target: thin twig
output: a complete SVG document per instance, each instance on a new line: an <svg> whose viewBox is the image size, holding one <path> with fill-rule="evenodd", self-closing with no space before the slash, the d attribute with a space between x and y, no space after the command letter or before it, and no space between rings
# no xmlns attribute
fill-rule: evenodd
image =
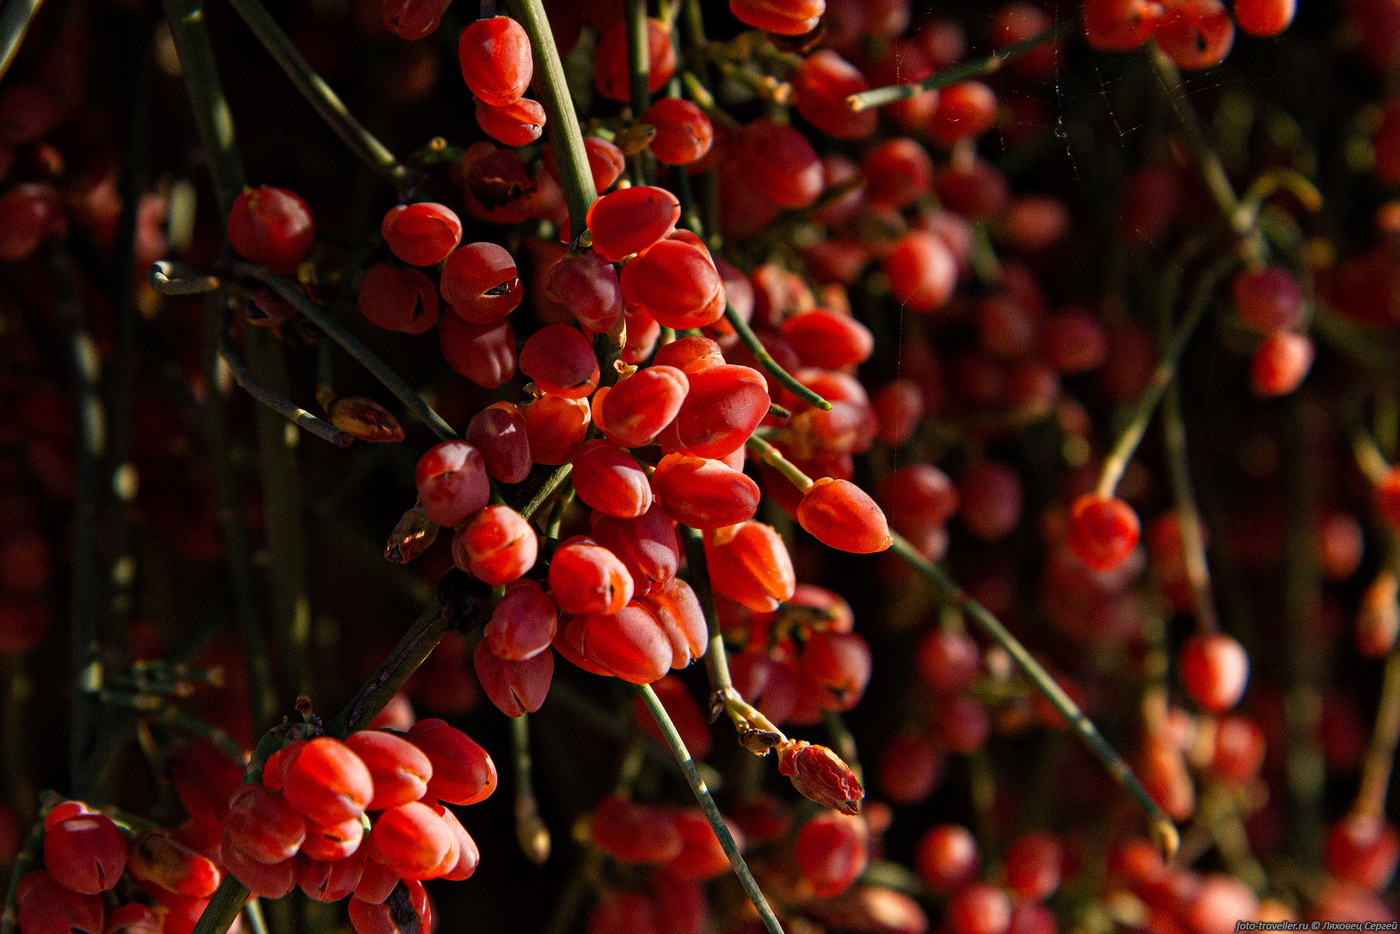
<svg viewBox="0 0 1400 934"><path fill-rule="evenodd" d="M387 181L400 188L408 181L410 173L383 144L352 116L338 96L309 65L286 34L259 0L230 0L231 4L303 96L333 130L357 156Z"/></svg>
<svg viewBox="0 0 1400 934"><path fill-rule="evenodd" d="M1199 631L1207 634L1216 632L1219 628L1203 534L1204 525L1197 503L1190 472L1186 431L1181 407L1180 386L1174 384L1166 394L1163 403L1163 432L1176 514L1184 557L1184 568L1191 591Z"/></svg>
<svg viewBox="0 0 1400 934"><path fill-rule="evenodd" d="M991 74L999 70L1008 62L1046 43L1055 41L1072 33L1077 25L1074 20L1065 20L1039 33L1000 49L983 58L970 61L938 73L920 82L872 89L846 97L846 103L850 110L859 111L888 104L963 81Z"/></svg>
<svg viewBox="0 0 1400 934"><path fill-rule="evenodd" d="M513 769L515 782L515 796L514 807L517 841L527 859L536 864L542 864L547 861L551 850L551 836L541 817L533 785L533 775L529 731L529 714L524 713L511 719L511 736Z"/></svg>
<svg viewBox="0 0 1400 934"><path fill-rule="evenodd" d="M296 308L356 360L399 399L418 419L434 431L441 441L457 438L456 432L411 386L356 337L334 320L327 311L312 301L293 283L283 277L272 274L266 267L243 263L234 263L234 269L237 274L249 277L263 283Z"/></svg>
<svg viewBox="0 0 1400 934"><path fill-rule="evenodd" d="M1400 649L1392 649L1386 661L1382 690L1372 736L1363 764L1361 779L1353 811L1380 818L1384 816L1397 745L1400 741Z"/></svg>
<svg viewBox="0 0 1400 934"><path fill-rule="evenodd" d="M831 403L802 384L773 358L750 327L731 305L726 304L725 317L738 336L740 341L755 359L759 366L779 383L808 405L823 411L829 411L832 407Z"/></svg>
<svg viewBox="0 0 1400 934"><path fill-rule="evenodd" d="M732 869L758 913L768 934L782 934L783 930L742 856L737 845L682 739L674 724L651 685L637 685L638 692L661 731L666 744L679 765L729 861Z"/></svg>
<svg viewBox="0 0 1400 934"><path fill-rule="evenodd" d="M41 5L42 0L6 0L0 11L0 80L6 75Z"/></svg>
<svg viewBox="0 0 1400 934"><path fill-rule="evenodd" d="M545 134L554 155L569 214L571 236L577 240L586 230L586 215L597 194L583 145L581 131L547 15L540 0L512 0L522 25L530 39L534 58L534 83L538 97L547 117Z"/></svg>
<svg viewBox="0 0 1400 934"><path fill-rule="evenodd" d="M1128 792L1148 818L1155 839L1169 860L1179 844L1179 835L1174 825L1145 789L1127 764L1102 735L1094 724L1044 668L989 610L964 591L943 569L927 560L901 535L893 533L892 551L912 566L933 585L945 601L963 610L983 632L1007 652L1015 664L1066 721L1119 785Z"/></svg>
<svg viewBox="0 0 1400 934"><path fill-rule="evenodd" d="M1097 492L1102 497L1113 496L1124 471L1139 445L1152 415L1166 390L1172 383L1181 355L1209 308L1219 282L1236 261L1231 255L1217 260L1202 274L1201 281L1183 317L1164 347L1146 386L1131 410L1126 425L1102 465Z"/></svg>
<svg viewBox="0 0 1400 934"><path fill-rule="evenodd" d="M235 382L257 400L294 424L319 438L340 447L348 447L355 439L350 435L258 383L247 366L237 354L225 333L219 340L219 356L226 366Z"/></svg>

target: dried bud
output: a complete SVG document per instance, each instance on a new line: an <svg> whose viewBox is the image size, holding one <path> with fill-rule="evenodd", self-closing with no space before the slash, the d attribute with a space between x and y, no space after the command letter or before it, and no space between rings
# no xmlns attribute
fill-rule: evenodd
<svg viewBox="0 0 1400 934"><path fill-rule="evenodd" d="M416 505L405 512L389 536L385 552L385 559L395 563L407 563L422 554L435 540L440 527L430 519L422 506Z"/></svg>
<svg viewBox="0 0 1400 934"><path fill-rule="evenodd" d="M625 129L618 133L615 142L619 149L627 156L632 156L648 148L657 131L654 125L639 123Z"/></svg>
<svg viewBox="0 0 1400 934"><path fill-rule="evenodd" d="M749 728L740 730L738 738L741 745L756 756L765 756L777 746L783 738L780 733L760 729Z"/></svg>
<svg viewBox="0 0 1400 934"><path fill-rule="evenodd" d="M795 788L809 799L849 815L857 815L860 810L859 804L865 793L861 783L849 766L829 748L799 740L790 740L777 746L780 774L790 777Z"/></svg>
<svg viewBox="0 0 1400 934"><path fill-rule="evenodd" d="M335 427L359 439L369 442L396 442L404 440L405 434L397 419L381 405L366 397L352 396L337 399L330 404L327 410L329 419Z"/></svg>

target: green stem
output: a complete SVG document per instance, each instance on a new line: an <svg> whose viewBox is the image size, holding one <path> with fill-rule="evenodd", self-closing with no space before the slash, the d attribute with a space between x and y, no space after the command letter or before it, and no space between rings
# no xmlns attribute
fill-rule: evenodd
<svg viewBox="0 0 1400 934"><path fill-rule="evenodd" d="M548 860L551 848L551 836L541 817L533 785L532 761L530 749L529 724L529 714L522 714L511 719L512 760L515 780L515 816L517 841L527 859L538 865Z"/></svg>
<svg viewBox="0 0 1400 934"><path fill-rule="evenodd" d="M625 16L627 35L627 51L629 74L629 93L633 119L639 121L648 108L650 96L649 79L649 57L647 17L647 0L625 0Z"/></svg>
<svg viewBox="0 0 1400 934"><path fill-rule="evenodd" d="M220 337L218 353L236 383L257 400L297 426L326 441L340 447L346 447L355 441L353 437L258 383L247 366L238 356L225 333Z"/></svg>
<svg viewBox="0 0 1400 934"><path fill-rule="evenodd" d="M872 89L846 97L846 104L853 111L861 111L869 108L882 106L963 81L991 74L999 70L1008 62L1042 45L1069 36L1078 24L1071 19L1056 24L1040 33L1000 49L983 58L970 61L938 73L920 82Z"/></svg>
<svg viewBox="0 0 1400 934"><path fill-rule="evenodd" d="M528 520L534 517L539 511L559 490L568 479L572 471L572 463L567 463L556 468L545 481L528 503L519 510L521 516Z"/></svg>
<svg viewBox="0 0 1400 934"><path fill-rule="evenodd" d="M534 82L538 98L546 113L546 135L555 159L569 214L571 235L576 241L585 232L587 210L597 196L583 143L581 130L568 88L562 65L541 0L512 0L520 21L530 39L534 58Z"/></svg>
<svg viewBox="0 0 1400 934"><path fill-rule="evenodd" d="M1185 574L1191 590L1198 627L1202 633L1214 633L1220 628L1213 595L1203 533L1204 525L1197 502L1190 472L1186 430L1181 406L1180 387L1174 384L1166 394L1163 403L1163 431L1176 513L1183 550Z"/></svg>
<svg viewBox="0 0 1400 934"><path fill-rule="evenodd" d="M794 485L800 493L805 495L814 485L812 479L799 467L790 461L775 447L759 436L753 435L746 442L749 449L765 463L774 468Z"/></svg>
<svg viewBox="0 0 1400 934"><path fill-rule="evenodd" d="M667 746L678 763L728 859L732 869L758 913L768 934L782 934L783 930L756 881L753 877L680 735L661 702L650 685L638 685L637 690L648 710L660 729Z"/></svg>
<svg viewBox="0 0 1400 934"><path fill-rule="evenodd" d="M831 403L799 382L794 376L781 367L766 349L750 327L740 316L731 305L726 305L725 318L734 329L741 342L754 358L761 368L806 404L826 412L832 408Z"/></svg>
<svg viewBox="0 0 1400 934"><path fill-rule="evenodd" d="M970 596L940 567L928 561L902 536L895 532L892 551L912 566L934 586L941 598L965 612L981 630L1004 650L1023 673L1066 721L1119 785L1128 792L1148 818L1154 837L1169 860L1179 844L1179 835L1174 825L1139 781L1128 765L1106 740L1092 722L1044 668L989 610Z"/></svg>
<svg viewBox="0 0 1400 934"><path fill-rule="evenodd" d="M1372 736L1363 764L1362 775L1353 811L1383 818L1394 762L1397 745L1400 741L1400 649L1392 649L1386 661L1382 691Z"/></svg>
<svg viewBox="0 0 1400 934"><path fill-rule="evenodd" d="M1139 445L1152 415L1166 390L1172 383L1181 355L1204 317L1220 280L1236 261L1232 256L1226 256L1216 261L1203 273L1201 282L1183 318L1167 342L1145 388L1130 412L1127 423L1104 462L1097 488L1098 495L1105 497L1113 496L1124 471Z"/></svg>
<svg viewBox="0 0 1400 934"><path fill-rule="evenodd" d="M436 604L424 611L343 711L326 724L326 732L332 735L344 735L365 728L388 703L452 627L453 623L452 615Z"/></svg>
<svg viewBox="0 0 1400 934"><path fill-rule="evenodd" d="M299 91L331 128L360 159L387 181L401 189L409 179L409 172L386 147L352 116L338 96L309 65L286 34L259 0L229 0L233 7Z"/></svg>
<svg viewBox="0 0 1400 934"><path fill-rule="evenodd" d="M0 12L0 80L7 73L41 5L42 0L7 0Z"/></svg>
<svg viewBox="0 0 1400 934"><path fill-rule="evenodd" d="M1180 73L1175 64L1155 42L1150 45L1148 59L1183 138L1190 150L1209 193L1226 222L1237 235L1244 236L1252 230L1255 221L1250 212L1241 202L1229 180L1222 161L1209 142L1192 105L1185 92Z"/></svg>
<svg viewBox="0 0 1400 934"><path fill-rule="evenodd" d="M413 415L430 428L442 441L456 438L457 434L439 414L393 370L357 338L333 319L328 312L309 299L295 284L281 276L274 275L264 267L245 263L234 263L234 273L252 278L266 285L291 304L354 358L405 405Z"/></svg>

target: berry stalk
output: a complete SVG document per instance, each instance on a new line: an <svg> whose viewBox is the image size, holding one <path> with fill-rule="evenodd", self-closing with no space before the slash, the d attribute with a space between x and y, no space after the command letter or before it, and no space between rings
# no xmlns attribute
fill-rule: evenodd
<svg viewBox="0 0 1400 934"><path fill-rule="evenodd" d="M743 888L759 914L765 929L770 934L783 934L783 929L746 864L705 783L673 722L650 684L637 685L637 690L648 710L660 729L668 747L681 769Z"/></svg>
<svg viewBox="0 0 1400 934"><path fill-rule="evenodd" d="M259 0L230 0L232 6L298 90L332 129L360 159L387 181L401 189L408 182L410 173L385 146L351 115L339 97L305 60L282 29Z"/></svg>
<svg viewBox="0 0 1400 934"><path fill-rule="evenodd" d="M259 384L247 366L237 354L225 332L220 338L218 355L227 367L235 382L257 400L300 428L338 447L348 447L355 439L333 425L291 402L283 396Z"/></svg>
<svg viewBox="0 0 1400 934"><path fill-rule="evenodd" d="M871 89L845 98L847 107L854 112L882 106L917 96L927 91L941 88L966 80L991 74L999 70L1008 62L1046 43L1055 41L1073 33L1077 25L1075 20L1065 20L1039 33L1000 49L980 59L975 59L937 73L919 82Z"/></svg>

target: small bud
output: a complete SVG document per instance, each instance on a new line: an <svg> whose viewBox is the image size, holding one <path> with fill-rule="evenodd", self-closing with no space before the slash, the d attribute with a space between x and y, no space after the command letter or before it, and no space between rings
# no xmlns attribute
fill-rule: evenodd
<svg viewBox="0 0 1400 934"><path fill-rule="evenodd" d="M849 815L857 815L860 810L859 804L865 793L861 783L849 766L829 748L799 740L790 740L778 745L780 774L790 777L795 788L809 799Z"/></svg>
<svg viewBox="0 0 1400 934"><path fill-rule="evenodd" d="M391 533L386 546L385 559L394 563L407 563L422 554L435 540L440 527L430 519L422 506L416 505L405 512Z"/></svg>
<svg viewBox="0 0 1400 934"><path fill-rule="evenodd" d="M330 404L327 410L329 419L335 427L359 439L369 442L398 442L404 440L405 434L397 419L379 403L364 397L352 396L337 399Z"/></svg>
<svg viewBox="0 0 1400 934"><path fill-rule="evenodd" d="M654 125L639 123L625 129L618 133L615 142L619 149L627 156L633 156L648 148L657 131Z"/></svg>

